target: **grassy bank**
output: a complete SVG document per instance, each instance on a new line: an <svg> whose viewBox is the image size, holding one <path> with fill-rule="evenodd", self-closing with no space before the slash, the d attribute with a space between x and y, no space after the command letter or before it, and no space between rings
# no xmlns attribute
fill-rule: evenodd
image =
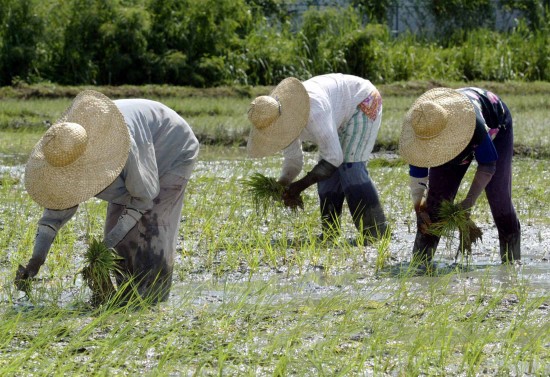
<svg viewBox="0 0 550 377"><path fill-rule="evenodd" d="M550 83L543 82L535 83L516 82L508 83L485 82L465 83L435 82L426 81L389 84L379 86L384 98L384 111L382 127L374 150L396 150L403 117L407 110L418 95L433 87L440 86L460 87L467 86L477 86L490 89L501 96L511 110L514 118L514 125L516 152L520 155L541 158L550 158L550 137L547 131L550 127L547 115L550 110ZM203 145L245 145L250 126L246 113L249 103L255 96L269 93L270 87L225 87L205 89L167 86L146 86L140 87L123 86L119 87L93 87L113 98L143 97L162 101L182 115L191 125ZM50 123L55 121L70 103L71 99L85 87L61 87L53 85L6 87L0 89L0 129L5 131L20 130L42 133Z"/></svg>

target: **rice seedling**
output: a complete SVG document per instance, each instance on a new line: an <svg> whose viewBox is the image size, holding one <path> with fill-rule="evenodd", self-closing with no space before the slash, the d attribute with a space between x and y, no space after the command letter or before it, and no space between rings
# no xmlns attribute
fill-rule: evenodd
<svg viewBox="0 0 550 377"><path fill-rule="evenodd" d="M242 183L245 187L247 192L252 198L256 211L260 213L264 213L270 210L277 203L282 202L285 189L285 186L272 177L268 177L260 173L254 173L248 178L242 180ZM300 206L300 203L296 203L296 206Z"/></svg>
<svg viewBox="0 0 550 377"><path fill-rule="evenodd" d="M482 231L473 221L470 217L469 212L453 202L444 200L441 204L439 211L439 218L440 220L429 225L428 232L439 237L445 236L451 238L454 234L455 230L459 230L459 235L460 241L458 253L463 252L471 253L472 244L482 239Z"/></svg>
<svg viewBox="0 0 550 377"><path fill-rule="evenodd" d="M120 258L113 249L107 248L104 243L93 237L89 246L84 255L86 265L81 271L83 278L92 292L92 297L91 301L92 305L97 306L105 303L113 296L116 291L111 279L111 273L118 270L118 262Z"/></svg>
<svg viewBox="0 0 550 377"><path fill-rule="evenodd" d="M377 251L377 257L375 263L375 271L378 272L382 271L388 264L391 259L391 252L390 248L391 238L391 230L389 226L385 232L380 239L376 240L375 244Z"/></svg>

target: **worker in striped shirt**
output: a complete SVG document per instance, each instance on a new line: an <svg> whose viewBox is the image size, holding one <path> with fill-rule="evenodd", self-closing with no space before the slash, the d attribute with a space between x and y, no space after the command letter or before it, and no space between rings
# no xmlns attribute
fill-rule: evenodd
<svg viewBox="0 0 550 377"><path fill-rule="evenodd" d="M356 76L336 73L317 76L303 82L295 78L286 78L267 96L259 96L252 102L247 115L253 126L246 146L250 157L268 156L282 150L284 159L279 181L287 187L284 196L285 205L293 207L302 205L300 197L301 192L312 185L317 184L319 198L323 236L333 238L340 233L340 221L344 200L348 205L355 225L365 239L378 238L386 233L387 223L377 190L369 175L366 164L371 153L380 127L382 115L382 99L380 93L370 81ZM318 147L319 159L313 169L300 179L296 180L304 165L303 142L310 142Z"/></svg>

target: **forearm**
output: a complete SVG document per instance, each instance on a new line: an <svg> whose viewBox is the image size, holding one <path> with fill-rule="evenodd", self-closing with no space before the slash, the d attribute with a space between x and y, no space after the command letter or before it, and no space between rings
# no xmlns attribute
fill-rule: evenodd
<svg viewBox="0 0 550 377"><path fill-rule="evenodd" d="M303 167L303 158L301 159L286 159L283 161L283 165L282 169L281 174L278 180L282 185L288 185L298 176L301 171Z"/></svg>
<svg viewBox="0 0 550 377"><path fill-rule="evenodd" d="M320 160L318 164L309 172L305 176L299 180L291 184L291 191L299 193L303 191L312 185L322 180L329 178L337 169L337 167L324 160Z"/></svg>
<svg viewBox="0 0 550 377"><path fill-rule="evenodd" d="M41 218L38 222L38 225L34 244L33 253L28 265L30 270L35 274L37 273L40 266L44 264L48 253L59 229L63 227L74 214L77 210L77 206L62 210L57 210L45 209Z"/></svg>
<svg viewBox="0 0 550 377"><path fill-rule="evenodd" d="M109 232L105 237L104 244L109 248L114 248L128 233L137 223L142 217L142 213L136 209L130 208L126 208L118 219L117 223Z"/></svg>
<svg viewBox="0 0 550 377"><path fill-rule="evenodd" d="M495 164L480 164L477 169L475 175L469 190L465 198L462 203L462 208L467 209L473 207L478 198L485 189L488 184L492 178L494 174L495 170Z"/></svg>
<svg viewBox="0 0 550 377"><path fill-rule="evenodd" d="M304 161L304 158L301 146L301 141L297 139L292 142L288 147L284 149L283 154L284 157L281 174L279 178L279 182L284 185L289 185L299 174L302 170Z"/></svg>
<svg viewBox="0 0 550 377"><path fill-rule="evenodd" d="M40 268L45 262L48 253L54 240L57 233L57 230L52 227L47 225L39 224L35 238L32 257L30 259L25 269L26 277L30 278L35 276L38 272Z"/></svg>
<svg viewBox="0 0 550 377"><path fill-rule="evenodd" d="M428 176L420 178L410 176L409 185L411 198L415 207L415 209L419 208L422 201L425 197L427 193L428 183Z"/></svg>

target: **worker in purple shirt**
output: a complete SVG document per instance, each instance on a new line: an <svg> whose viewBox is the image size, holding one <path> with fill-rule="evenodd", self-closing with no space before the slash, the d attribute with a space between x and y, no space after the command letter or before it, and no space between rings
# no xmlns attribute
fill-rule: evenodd
<svg viewBox="0 0 550 377"><path fill-rule="evenodd" d="M97 91L87 90L77 95L72 104L57 122L49 128L33 149L25 170L25 186L29 195L45 209L38 223L32 256L25 267L21 266L16 275L16 285L37 275L58 232L77 211L78 205L95 196L108 202L103 242L109 248L113 248L121 258L116 278L118 286L138 293L141 297L154 303L168 299L171 286L175 252L185 189L190 178L199 150L199 144L189 124L174 111L161 103L145 99L123 99L113 101Z"/></svg>
<svg viewBox="0 0 550 377"><path fill-rule="evenodd" d="M477 163L477 170L465 199L460 203L461 207L469 212L484 189L498 232L501 262L508 263L521 260L520 239L520 224L512 202L512 171L513 137L512 117L509 110L503 101L490 91L472 87L462 89L438 88L427 91L416 100L404 118L399 147L400 154L410 166L409 170L411 195L417 215L418 228L413 249L413 260L428 262L432 260L440 238L427 232L427 226L433 221L439 221L438 214L441 203L445 200L454 201L463 177L474 158Z"/></svg>

